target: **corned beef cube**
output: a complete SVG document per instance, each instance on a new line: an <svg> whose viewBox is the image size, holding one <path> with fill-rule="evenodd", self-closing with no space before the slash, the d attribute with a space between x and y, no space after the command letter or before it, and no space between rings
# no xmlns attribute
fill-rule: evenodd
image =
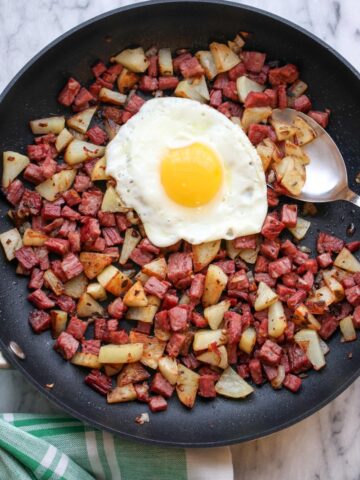
<svg viewBox="0 0 360 480"><path fill-rule="evenodd" d="M67 83L61 92L59 93L58 98L58 102L63 105L69 107L74 101L76 96L79 92L81 87L80 83L74 79L75 78L70 77L67 82Z"/></svg>
<svg viewBox="0 0 360 480"><path fill-rule="evenodd" d="M81 203L81 198L76 190L72 189L70 189L68 190L62 194L62 196L69 207L72 207Z"/></svg>
<svg viewBox="0 0 360 480"><path fill-rule="evenodd" d="M97 240L101 233L99 223L97 219L89 217L87 217L85 222L82 226L80 230L80 235L81 243L86 243L90 245L94 243Z"/></svg>
<svg viewBox="0 0 360 480"><path fill-rule="evenodd" d="M47 157L46 157L41 166L41 169L42 175L44 179L48 179L52 177L56 172L57 168L57 164L55 160L49 156Z"/></svg>
<svg viewBox="0 0 360 480"><path fill-rule="evenodd" d="M190 318L192 324L198 328L204 328L208 326L208 322L206 318L201 315L200 313L193 311Z"/></svg>
<svg viewBox="0 0 360 480"><path fill-rule="evenodd" d="M66 331L67 333L71 335L76 339L80 341L83 339L86 330L88 326L88 322L80 320L77 316L72 316L67 326Z"/></svg>
<svg viewBox="0 0 360 480"><path fill-rule="evenodd" d="M337 319L334 316L330 315L325 315L325 316L321 318L321 327L319 331L318 332L321 337L325 340L326 340L335 332L337 328L339 323Z"/></svg>
<svg viewBox="0 0 360 480"><path fill-rule="evenodd" d="M179 333L173 333L171 337L166 346L166 350L169 356L172 357L177 357L179 354L184 343L186 339L186 335Z"/></svg>
<svg viewBox="0 0 360 480"><path fill-rule="evenodd" d="M159 90L174 90L177 86L179 82L178 78L174 76L167 76L169 77L164 76L160 76L158 80L158 86Z"/></svg>
<svg viewBox="0 0 360 480"><path fill-rule="evenodd" d="M233 311L228 311L224 313L225 328L227 332L228 340L228 344L234 344L239 342L241 336L242 330L242 316L237 313Z"/></svg>
<svg viewBox="0 0 360 480"><path fill-rule="evenodd" d="M242 76L246 73L246 68L244 63L242 62L239 63L227 72L230 80L238 80L236 79Z"/></svg>
<svg viewBox="0 0 360 480"><path fill-rule="evenodd" d="M298 391L301 386L302 380L298 376L288 373L285 377L284 381L283 382L283 386L292 392L295 393Z"/></svg>
<svg viewBox="0 0 360 480"><path fill-rule="evenodd" d="M246 70L247 70L254 73L260 73L263 69L266 57L266 55L267 54L258 52L252 51L245 51L242 53L242 57Z"/></svg>
<svg viewBox="0 0 360 480"><path fill-rule="evenodd" d="M126 230L131 224L127 218L125 214L115 214L116 224L120 232L122 232Z"/></svg>
<svg viewBox="0 0 360 480"><path fill-rule="evenodd" d="M249 139L253 145L257 145L261 142L266 138L270 138L271 140L275 140L275 135L274 131L271 126L258 124L252 124L249 126L248 135Z"/></svg>
<svg viewBox="0 0 360 480"><path fill-rule="evenodd" d="M163 299L170 285L168 281L162 281L157 278L153 276L151 276L146 282L144 286L145 292L148 294L157 296L159 299Z"/></svg>
<svg viewBox="0 0 360 480"><path fill-rule="evenodd" d="M312 110L307 113L307 114L321 126L324 128L326 128L328 124L329 120L330 111L328 110L324 111L326 112Z"/></svg>
<svg viewBox="0 0 360 480"><path fill-rule="evenodd" d="M103 145L108 139L107 133L102 129L98 126L94 126L87 131L86 134L90 142L97 145Z"/></svg>
<svg viewBox="0 0 360 480"><path fill-rule="evenodd" d="M278 368L263 364L263 368L268 381L271 382L277 377L278 372Z"/></svg>
<svg viewBox="0 0 360 480"><path fill-rule="evenodd" d="M271 105L272 99L269 95L264 92L249 92L249 93L246 98L244 104L245 108L262 107L272 106Z"/></svg>
<svg viewBox="0 0 360 480"><path fill-rule="evenodd" d="M24 171L24 179L31 183L37 185L45 180L42 169L40 166L33 163L30 163L26 168Z"/></svg>
<svg viewBox="0 0 360 480"><path fill-rule="evenodd" d="M124 241L122 237L120 235L116 227L106 227L102 229L102 234L104 238L106 246L109 247L122 244Z"/></svg>
<svg viewBox="0 0 360 480"><path fill-rule="evenodd" d="M251 359L248 365L249 371L252 379L255 384L260 385L263 383L263 377L260 360L253 358L255 359Z"/></svg>
<svg viewBox="0 0 360 480"><path fill-rule="evenodd" d="M234 274L236 269L235 262L234 260L221 260L217 262L214 262L214 266L215 265L222 269L225 274L230 275Z"/></svg>
<svg viewBox="0 0 360 480"><path fill-rule="evenodd" d="M192 57L184 59L183 60L179 65L179 69L184 78L198 77L203 75L204 74L204 70L200 63L199 62L196 57Z"/></svg>
<svg viewBox="0 0 360 480"><path fill-rule="evenodd" d="M128 101L125 107L125 110L131 113L137 113L145 102L145 100L143 98L136 94L133 94L128 100Z"/></svg>
<svg viewBox="0 0 360 480"><path fill-rule="evenodd" d="M23 195L25 188L23 184L20 180L16 179L9 186L6 190L6 197L9 202L13 205L15 206L19 204Z"/></svg>
<svg viewBox="0 0 360 480"><path fill-rule="evenodd" d="M239 100L236 83L235 81L228 81L226 85L223 87L222 92L224 96L233 101L238 102Z"/></svg>
<svg viewBox="0 0 360 480"><path fill-rule="evenodd" d="M107 69L105 65L102 61L100 61L96 63L91 69L95 77L98 77L104 73Z"/></svg>
<svg viewBox="0 0 360 480"><path fill-rule="evenodd" d="M130 259L137 264L141 266L143 266L150 262L154 257L153 255L147 252L142 251L140 248L136 247L132 252L130 256Z"/></svg>
<svg viewBox="0 0 360 480"><path fill-rule="evenodd" d="M169 291L165 294L162 304L162 309L167 310L168 310L177 305L179 300L176 294L176 291L171 290L167 290Z"/></svg>
<svg viewBox="0 0 360 480"><path fill-rule="evenodd" d="M119 345L129 343L129 337L126 331L124 330L121 330L117 331L110 331L109 334L109 339L110 343Z"/></svg>
<svg viewBox="0 0 360 480"><path fill-rule="evenodd" d="M306 355L299 345L293 344L288 349L288 355L291 371L293 373L300 373L305 371L312 367Z"/></svg>
<svg viewBox="0 0 360 480"><path fill-rule="evenodd" d="M112 382L111 378L97 370L93 369L85 378L85 383L102 395L106 396L107 393L111 391L112 386Z"/></svg>
<svg viewBox="0 0 360 480"><path fill-rule="evenodd" d="M345 242L342 240L332 235L328 234L324 232L320 232L317 238L317 251L321 254L326 252L333 253L339 253L340 251L344 246Z"/></svg>
<svg viewBox="0 0 360 480"><path fill-rule="evenodd" d="M50 328L51 322L50 316L48 313L41 310L35 310L30 313L29 318L29 322L34 332L38 334Z"/></svg>
<svg viewBox="0 0 360 480"><path fill-rule="evenodd" d="M100 340L92 339L88 339L90 340L83 339L81 343L82 352L85 353L92 353L90 354L98 355L100 350L101 344Z"/></svg>
<svg viewBox="0 0 360 480"><path fill-rule="evenodd" d="M193 279L190 287L189 294L190 299L195 300L199 300L202 296L204 292L205 280L205 275L199 273L195 275Z"/></svg>
<svg viewBox="0 0 360 480"><path fill-rule="evenodd" d="M294 102L293 107L295 110L300 111L306 113L312 108L312 104L308 96L306 95L301 95L300 97L296 98L295 98Z"/></svg>
<svg viewBox="0 0 360 480"><path fill-rule="evenodd" d="M84 215L93 216L91 217L96 217L101 206L102 201L103 197L103 193L98 190L93 191L87 191L83 193L82 197L81 202L78 208L80 213Z"/></svg>
<svg viewBox="0 0 360 480"><path fill-rule="evenodd" d="M29 289L41 289L43 285L43 278L44 272L41 270L37 268L33 268L32 272L31 273L31 277L28 286Z"/></svg>
<svg viewBox="0 0 360 480"><path fill-rule="evenodd" d="M271 215L267 215L261 231L262 235L269 240L275 240L280 234L285 227L283 223L272 216Z"/></svg>
<svg viewBox="0 0 360 480"><path fill-rule="evenodd" d="M44 233L49 234L53 232L55 232L61 227L64 222L64 219L62 218L57 218L50 223L45 226L44 225L43 231L44 229Z"/></svg>
<svg viewBox="0 0 360 480"><path fill-rule="evenodd" d="M285 204L282 206L281 213L281 222L287 227L295 227L297 222L297 205L293 204Z"/></svg>
<svg viewBox="0 0 360 480"><path fill-rule="evenodd" d="M283 275L291 272L292 268L292 263L290 258L288 257L283 257L281 258L269 263L268 268L269 275L273 278L276 279Z"/></svg>
<svg viewBox="0 0 360 480"><path fill-rule="evenodd" d="M179 283L184 289L184 282L186 286L190 285L191 281L192 267L192 259L191 254L187 253L174 253L169 256L168 263L168 276L169 280L173 283L175 287L179 287Z"/></svg>
<svg viewBox="0 0 360 480"><path fill-rule="evenodd" d="M95 339L102 341L107 331L107 323L105 319L103 318L96 318L94 322L94 335Z"/></svg>
<svg viewBox="0 0 360 480"><path fill-rule="evenodd" d="M295 310L297 306L304 302L307 296L307 294L305 290L299 290L294 293L288 297L287 301L287 305L291 310Z"/></svg>
<svg viewBox="0 0 360 480"><path fill-rule="evenodd" d="M255 250L257 246L256 242L257 238L257 235L248 235L246 236L238 237L234 239L234 247L237 249L253 249Z"/></svg>
<svg viewBox="0 0 360 480"><path fill-rule="evenodd" d="M165 399L162 396L158 395L159 396L154 396L150 398L148 402L150 410L154 413L166 410L167 408L167 403Z"/></svg>
<svg viewBox="0 0 360 480"><path fill-rule="evenodd" d="M158 80L159 79L145 75L141 77L139 84L139 89L146 92L152 92L157 90L158 88Z"/></svg>
<svg viewBox="0 0 360 480"><path fill-rule="evenodd" d="M136 331L143 333L147 335L150 335L152 325L149 323L141 321L139 321L137 322Z"/></svg>
<svg viewBox="0 0 360 480"><path fill-rule="evenodd" d="M209 103L211 107L218 108L223 102L222 95L222 91L220 90L214 89L210 91L210 101Z"/></svg>
<svg viewBox="0 0 360 480"><path fill-rule="evenodd" d="M286 66L270 69L269 72L269 81L271 85L276 86L286 83L292 83L299 78L299 73L298 69L295 65L291 64L284 65Z"/></svg>
<svg viewBox="0 0 360 480"><path fill-rule="evenodd" d="M61 266L67 279L68 280L69 280L75 277L80 274L83 270L83 266L79 260L77 256L70 252L64 256L62 263L61 261Z"/></svg>
<svg viewBox="0 0 360 480"><path fill-rule="evenodd" d="M39 309L45 310L51 308L55 306L55 302L50 299L42 290L38 289L28 295L27 299L32 303Z"/></svg>
<svg viewBox="0 0 360 480"><path fill-rule="evenodd" d="M255 265L254 272L257 273L267 273L268 271L269 260L267 260L264 256L260 255L258 255Z"/></svg>
<svg viewBox="0 0 360 480"><path fill-rule="evenodd" d="M90 92L84 87L81 87L80 91L79 91L74 100L74 105L78 107L87 106L90 101L94 100L94 98Z"/></svg>
<svg viewBox="0 0 360 480"><path fill-rule="evenodd" d="M287 94L286 90L286 86L283 84L279 85L278 85L276 90L278 99L278 107L281 109L287 108L288 104Z"/></svg>
<svg viewBox="0 0 360 480"><path fill-rule="evenodd" d="M260 273L255 273L254 277L256 283L262 282L269 286L271 288L275 287L276 283L276 280L267 273L259 272Z"/></svg>
<svg viewBox="0 0 360 480"><path fill-rule="evenodd" d="M80 220L81 216L80 214L68 206L66 205L62 208L61 215L62 217L67 219L70 220L75 221Z"/></svg>
<svg viewBox="0 0 360 480"><path fill-rule="evenodd" d="M360 305L360 288L359 284L345 290L345 295L348 302L352 305L356 307L356 306Z"/></svg>
<svg viewBox="0 0 360 480"><path fill-rule="evenodd" d="M100 237L96 239L95 242L90 245L87 244L87 248L89 251L104 252L106 247L106 244L104 238ZM115 248L113 247L108 247L111 248Z"/></svg>
<svg viewBox="0 0 360 480"><path fill-rule="evenodd" d="M330 253L326 252L317 256L317 260L319 267L324 269L332 265L333 263L333 261Z"/></svg>
<svg viewBox="0 0 360 480"><path fill-rule="evenodd" d="M110 316L116 319L121 319L126 311L127 307L124 304L121 298L117 298L112 302L108 305L107 309Z"/></svg>
<svg viewBox="0 0 360 480"><path fill-rule="evenodd" d="M101 227L115 227L116 225L115 214L110 212L102 212L101 209L98 213L98 219Z"/></svg>
<svg viewBox="0 0 360 480"><path fill-rule="evenodd" d="M157 372L154 376L150 387L151 392L157 393L157 394L161 395L166 398L170 398L174 391L175 387L170 384L163 376L161 373Z"/></svg>
<svg viewBox="0 0 360 480"><path fill-rule="evenodd" d="M34 247L34 252L38 260L40 269L43 270L47 270L50 266L48 251L46 247L36 247L35 249Z"/></svg>
<svg viewBox="0 0 360 480"><path fill-rule="evenodd" d="M154 55L149 57L148 58L149 64L147 72L150 77L158 77L158 55Z"/></svg>
<svg viewBox="0 0 360 480"><path fill-rule="evenodd" d="M31 270L34 266L38 265L39 261L32 247L22 247L18 249L17 249L15 253L16 258L20 264L24 269Z"/></svg>
<svg viewBox="0 0 360 480"><path fill-rule="evenodd" d="M187 327L188 323L188 313L186 309L181 306L176 306L169 310L168 312L170 324L172 331L176 332L180 332L184 331Z"/></svg>
<svg viewBox="0 0 360 480"><path fill-rule="evenodd" d="M271 366L275 366L279 365L281 358L282 353L282 349L279 345L274 342L270 340L266 340L264 344L261 348L259 352L259 359L264 363Z"/></svg>
<svg viewBox="0 0 360 480"><path fill-rule="evenodd" d="M203 397L206 398L212 398L216 397L215 384L215 380L213 376L211 375L201 375L199 381L199 385L198 394Z"/></svg>
<svg viewBox="0 0 360 480"><path fill-rule="evenodd" d="M65 239L55 238L48 238L50 239L46 240L44 244L48 251L56 253L60 255L65 255L69 250L69 241Z"/></svg>
<svg viewBox="0 0 360 480"><path fill-rule="evenodd" d="M139 247L141 251L156 254L154 255L158 255L160 253L160 249L152 244L147 238L145 238L139 243L138 247Z"/></svg>
<svg viewBox="0 0 360 480"><path fill-rule="evenodd" d="M145 381L144 383L138 384L139 383L134 384L134 387L137 395L137 399L138 401L148 403L150 399L149 392L149 386ZM153 397L151 398L155 398L157 397Z"/></svg>
<svg viewBox="0 0 360 480"><path fill-rule="evenodd" d="M22 216L26 216L30 214L33 215L39 215L41 211L42 201L40 194L36 192L25 189L22 196L18 210L19 214L21 212Z"/></svg>
<svg viewBox="0 0 360 480"><path fill-rule="evenodd" d="M62 310L67 312L68 313L72 313L75 311L76 305L75 301L70 297L66 295L60 295L55 298L55 302L58 307Z"/></svg>

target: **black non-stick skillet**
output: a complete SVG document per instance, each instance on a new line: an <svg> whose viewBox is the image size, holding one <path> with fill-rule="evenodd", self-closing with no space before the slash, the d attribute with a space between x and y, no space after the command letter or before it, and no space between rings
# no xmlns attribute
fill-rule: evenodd
<svg viewBox="0 0 360 480"><path fill-rule="evenodd" d="M240 31L250 31L247 48L268 52L268 58L298 64L303 78L310 86L310 94L317 109L331 108L332 113L329 131L337 143L347 163L351 188L359 193L360 188L355 182L356 173L360 170L360 141L359 128L360 108L360 75L339 55L318 39L296 26L273 15L251 8L220 1L178 1L164 0L129 6L104 14L77 27L56 40L28 63L12 81L0 98L0 151L9 149L22 152L32 139L28 126L28 120L64 112L56 101L56 96L70 74L85 84L89 77L89 67L98 59L106 60L112 55L125 47L136 45L149 46L205 48L211 40L223 41L232 38ZM175 398L170 400L168 411L151 416L151 422L140 426L135 421L135 417L147 409L143 404L135 403L108 405L104 399L84 384L84 372L68 363L52 350L53 341L49 333L38 336L33 334L26 319L31 308L26 299L27 279L16 276L14 265L9 265L1 254L0 297L0 347L11 361L37 388L71 415L100 428L144 441L173 446L213 446L245 441L269 434L292 424L313 413L338 395L353 382L360 372L360 341L343 344L337 334L329 343L331 351L327 358L327 366L320 373L312 372L303 383L300 393L295 395L285 390L275 391L268 385L256 389L255 393L243 401L218 398L214 401L197 400L196 406L189 412ZM318 205L319 214L313 218L311 232L305 243L312 249L317 231L324 230L345 238L347 225L352 221L358 227L357 213L350 204L340 202ZM12 227L6 215L9 205L1 198L1 232ZM9 341L18 342L27 358L21 361L9 349ZM48 383L55 383L51 390L44 388Z"/></svg>

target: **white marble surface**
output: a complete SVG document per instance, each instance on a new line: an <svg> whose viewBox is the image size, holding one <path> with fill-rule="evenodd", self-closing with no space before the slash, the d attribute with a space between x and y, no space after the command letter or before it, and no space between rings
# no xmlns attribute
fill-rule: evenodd
<svg viewBox="0 0 360 480"><path fill-rule="evenodd" d="M318 480L355 480L360 478L360 460L358 452L360 448L360 409L358 399L360 395L360 378L345 393L315 415L288 429L263 439L232 447L235 475L235 480L264 480L276 478L280 480ZM2 90L19 69L38 51L63 32L96 15L122 5L137 2L111 0L0 0L0 90ZM358 0L244 0L242 3L268 10L301 25L326 41L336 49L356 67L360 70L360 9ZM31 387L18 372L0 370L1 391L0 400L0 412L30 412L46 413L57 410Z"/></svg>

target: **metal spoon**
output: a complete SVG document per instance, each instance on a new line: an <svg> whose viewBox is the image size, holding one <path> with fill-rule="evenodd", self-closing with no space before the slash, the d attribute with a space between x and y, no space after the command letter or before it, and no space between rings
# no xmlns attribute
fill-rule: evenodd
<svg viewBox="0 0 360 480"><path fill-rule="evenodd" d="M314 129L316 136L315 140L301 147L310 159L310 164L306 166L306 181L304 186L300 195L294 198L304 201L311 202L328 202L338 200L345 200L351 202L360 207L360 197L349 188L346 166L343 157L334 141L330 136L315 120L303 113L292 109L275 109L272 114L272 119L291 124L297 115L301 117Z"/></svg>

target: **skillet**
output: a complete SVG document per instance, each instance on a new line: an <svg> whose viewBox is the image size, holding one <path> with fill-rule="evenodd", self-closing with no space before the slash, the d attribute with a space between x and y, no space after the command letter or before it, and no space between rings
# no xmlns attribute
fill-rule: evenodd
<svg viewBox="0 0 360 480"><path fill-rule="evenodd" d="M360 116L360 87L359 74L338 54L325 44L304 30L271 14L259 10L222 1L184 1L160 0L117 9L84 23L60 37L32 59L11 82L0 97L0 151L10 149L21 152L32 140L28 127L28 120L66 112L56 103L56 96L70 74L85 84L89 78L89 67L99 59L106 59L125 47L141 45L147 48L154 44L175 49L180 47L205 48L211 40L223 41L232 38L240 31L250 31L247 48L268 52L268 58L297 64L301 72L301 78L310 85L310 93L317 109L331 108L332 114L329 130L347 162L350 187L359 192L354 176L360 169L360 139L357 120ZM331 351L327 358L327 367L318 373L312 371L303 383L300 393L295 395L285 390L276 392L267 383L244 401L217 398L213 401L198 399L193 410L188 411L175 399L171 400L167 411L151 416L151 422L140 426L134 422L135 417L147 409L138 402L108 406L104 399L84 384L84 372L68 363L52 350L53 340L48 332L39 336L33 335L26 320L31 307L27 300L27 279L15 276L15 268L0 255L0 346L6 356L27 378L35 387L68 413L90 424L113 433L156 444L187 447L207 447L236 443L253 439L272 433L293 424L315 412L337 396L356 379L360 372L360 349L357 342L347 344L341 343L338 333L329 342ZM344 202L318 205L319 214L313 218L311 231L304 244L314 249L316 235L320 229L346 239L346 227L351 222L357 223L354 207ZM6 215L9 206L2 196L0 200L1 232L13 227ZM18 342L27 358L21 361L9 349L9 341ZM44 388L47 383L55 383L51 390Z"/></svg>

